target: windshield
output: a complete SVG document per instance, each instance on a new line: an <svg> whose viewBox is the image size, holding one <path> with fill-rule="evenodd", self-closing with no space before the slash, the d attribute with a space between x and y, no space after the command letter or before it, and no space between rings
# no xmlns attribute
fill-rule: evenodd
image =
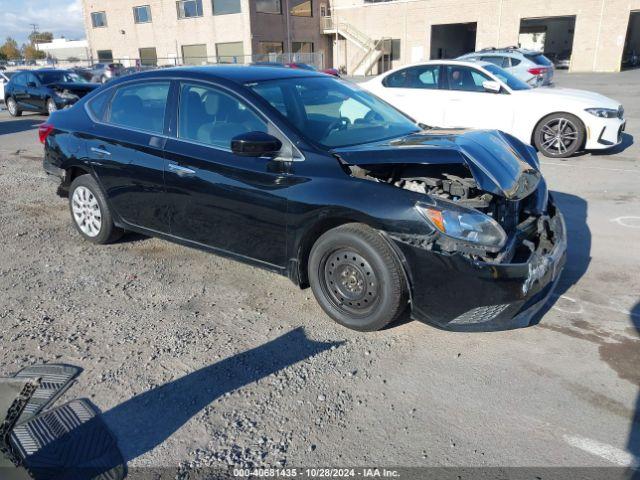
<svg viewBox="0 0 640 480"><path fill-rule="evenodd" d="M388 139L419 131L415 123L394 108L357 86L328 76L323 77L289 78L252 83L247 86L264 99L289 120L290 124L304 136L328 148L343 147Z"/></svg>
<svg viewBox="0 0 640 480"><path fill-rule="evenodd" d="M526 83L520 80L503 69L492 64L490 65L484 65L484 69L491 73L504 83L512 90L525 90L533 88Z"/></svg>
<svg viewBox="0 0 640 480"><path fill-rule="evenodd" d="M38 78L42 84L61 83L88 83L86 80L77 74L72 72L62 71L52 71L50 72L39 72L36 74Z"/></svg>

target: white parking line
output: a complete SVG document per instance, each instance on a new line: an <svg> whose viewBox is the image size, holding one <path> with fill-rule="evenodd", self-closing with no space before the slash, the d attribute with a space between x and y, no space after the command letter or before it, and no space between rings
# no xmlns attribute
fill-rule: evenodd
<svg viewBox="0 0 640 480"><path fill-rule="evenodd" d="M591 169L611 171L631 173L640 174L640 169L619 169L606 167L588 166L580 165L580 169ZM543 162L540 163L544 166L544 165L548 165L568 167L577 167L578 165L566 163Z"/></svg>
<svg viewBox="0 0 640 480"><path fill-rule="evenodd" d="M621 467L636 468L640 468L640 458L630 453L613 446L590 439L585 437L568 435L563 435L563 439L570 445L580 449L590 454L597 456Z"/></svg>

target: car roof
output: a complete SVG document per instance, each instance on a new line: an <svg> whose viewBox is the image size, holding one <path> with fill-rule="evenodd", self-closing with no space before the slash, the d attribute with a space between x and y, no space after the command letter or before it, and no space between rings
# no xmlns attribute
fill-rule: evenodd
<svg viewBox="0 0 640 480"><path fill-rule="evenodd" d="M428 65L443 65L474 66L478 66L485 67L483 66L493 65L489 62L477 60L458 59L448 60L441 59L439 60L433 60L425 61L399 67L393 70L394 72L410 67Z"/></svg>
<svg viewBox="0 0 640 480"><path fill-rule="evenodd" d="M213 80L217 79L230 81L239 84L289 78L313 77L328 78L325 74L309 70L284 68L280 67L239 65L211 65L207 66L175 67L147 71L124 77L130 80L136 78L146 78L151 77L156 78L182 76L197 79L206 79Z"/></svg>

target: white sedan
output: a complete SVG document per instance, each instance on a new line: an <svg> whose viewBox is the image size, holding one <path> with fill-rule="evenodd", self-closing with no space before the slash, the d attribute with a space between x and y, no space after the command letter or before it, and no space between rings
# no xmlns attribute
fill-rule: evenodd
<svg viewBox="0 0 640 480"><path fill-rule="evenodd" d="M4 101L4 88L5 86L9 81L11 74L4 71L0 71L0 101Z"/></svg>
<svg viewBox="0 0 640 480"><path fill-rule="evenodd" d="M623 107L620 103L597 93L579 90L549 87L532 88L497 66L483 62L445 61L439 60L403 67L387 72L361 85L423 124L439 127L457 127L501 130L535 146L546 157L567 157L582 149L589 150L608 149L620 143L625 124Z"/></svg>

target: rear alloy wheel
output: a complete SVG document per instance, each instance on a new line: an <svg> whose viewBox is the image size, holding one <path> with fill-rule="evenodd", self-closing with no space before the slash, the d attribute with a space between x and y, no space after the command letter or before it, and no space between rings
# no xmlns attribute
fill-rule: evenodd
<svg viewBox="0 0 640 480"><path fill-rule="evenodd" d="M16 101L13 97L9 97L6 102L6 105L10 115L14 117L17 117L22 115L22 111L19 109Z"/></svg>
<svg viewBox="0 0 640 480"><path fill-rule="evenodd" d="M101 189L93 177L89 175L83 175L76 178L71 184L69 191L69 204L73 223L79 233L86 239L94 243L101 244L111 243L122 236L123 231L114 225L111 213Z"/></svg>
<svg viewBox="0 0 640 480"><path fill-rule="evenodd" d="M309 280L316 299L325 312L337 322L346 327L361 331L376 331L397 319L407 306L406 284L401 265L395 253L379 233L366 225L353 223L340 226L325 233L315 243L311 251L308 264Z"/></svg>
<svg viewBox="0 0 640 480"><path fill-rule="evenodd" d="M56 111L58 110L57 106L55 102L52 98L49 98L47 101L46 105L47 113L50 115Z"/></svg>
<svg viewBox="0 0 640 480"><path fill-rule="evenodd" d="M550 115L541 120L536 129L534 135L534 141L537 148L544 156L554 158L564 158L569 157L576 153L584 143L585 131L582 123L576 116L569 114L560 113Z"/></svg>

